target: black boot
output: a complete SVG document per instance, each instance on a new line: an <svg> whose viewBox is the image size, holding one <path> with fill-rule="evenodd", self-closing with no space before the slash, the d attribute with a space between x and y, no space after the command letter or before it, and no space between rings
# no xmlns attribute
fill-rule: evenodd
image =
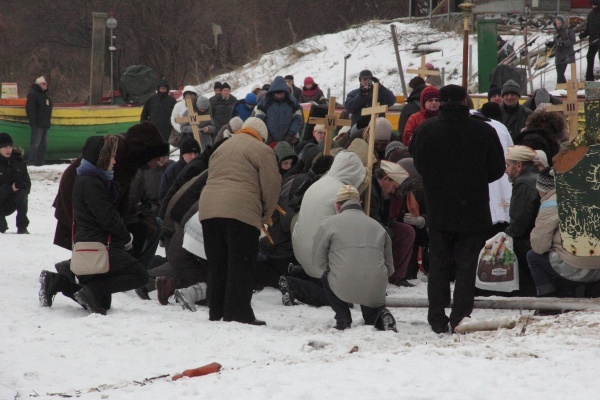
<svg viewBox="0 0 600 400"><path fill-rule="evenodd" d="M43 270L40 275L39 280L40 284L41 284L39 292L39 299L41 307L51 307L52 305L54 296L60 291L60 278L58 274L45 270Z"/></svg>
<svg viewBox="0 0 600 400"><path fill-rule="evenodd" d="M99 303L92 291L86 287L83 287L82 289L75 293L74 297L77 302L81 305L88 311L91 313L95 313L103 315L106 315L106 309L102 308Z"/></svg>

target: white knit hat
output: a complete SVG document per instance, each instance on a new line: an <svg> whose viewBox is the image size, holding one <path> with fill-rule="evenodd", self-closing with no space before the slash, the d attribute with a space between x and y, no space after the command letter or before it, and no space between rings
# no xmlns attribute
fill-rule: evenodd
<svg viewBox="0 0 600 400"><path fill-rule="evenodd" d="M183 89L182 93L184 94L186 92L191 92L197 95L197 91L194 86L190 85L186 85Z"/></svg>
<svg viewBox="0 0 600 400"><path fill-rule="evenodd" d="M241 129L244 121L238 116L237 116L230 119L229 124L234 133Z"/></svg>
<svg viewBox="0 0 600 400"><path fill-rule="evenodd" d="M242 127L243 128L249 128L255 131L260 135L265 143L268 139L268 132L267 128L265 124L261 119L254 117L249 117L244 123Z"/></svg>
<svg viewBox="0 0 600 400"><path fill-rule="evenodd" d="M44 77L45 76L41 76L37 78L35 82L37 84L46 83L46 81Z"/></svg>
<svg viewBox="0 0 600 400"><path fill-rule="evenodd" d="M387 119L383 117L378 117L375 122L375 140L385 140L389 141L391 137L392 129L392 125Z"/></svg>

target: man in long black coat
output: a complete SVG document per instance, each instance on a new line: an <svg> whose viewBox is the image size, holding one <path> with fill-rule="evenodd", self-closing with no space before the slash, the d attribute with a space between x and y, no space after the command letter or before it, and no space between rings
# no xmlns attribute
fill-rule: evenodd
<svg viewBox="0 0 600 400"><path fill-rule="evenodd" d="M168 141L172 128L170 119L176 100L171 96L169 94L170 87L168 82L164 79L160 81L157 89L157 93L146 100L141 115L140 122L149 121L155 124L158 128L165 142Z"/></svg>
<svg viewBox="0 0 600 400"><path fill-rule="evenodd" d="M456 85L449 85L440 89L441 106L439 115L426 121L418 127L410 147L415 166L422 177L428 208L428 220L430 247L430 269L428 283L428 294L429 302L428 321L435 333L448 332L448 323L453 329L472 312L474 302L475 278L478 255L484 243L485 232L492 226L489 204L488 184L498 179L503 175L505 168L503 149L493 128L483 122L470 118L466 102L466 89ZM452 311L448 319L444 309L450 305L450 281L453 265L457 268Z"/></svg>

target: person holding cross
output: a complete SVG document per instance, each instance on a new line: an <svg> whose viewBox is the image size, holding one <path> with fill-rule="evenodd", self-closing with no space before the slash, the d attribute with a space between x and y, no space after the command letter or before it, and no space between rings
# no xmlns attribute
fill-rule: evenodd
<svg viewBox="0 0 600 400"><path fill-rule="evenodd" d="M190 99L194 103L196 102L197 92L194 86L190 85L186 85L183 90L182 98L174 107L171 116L171 123L173 130L169 139L169 144L175 147L179 147L182 140L183 133L189 133L190 137L192 132L190 124L184 124L183 132L182 131L182 124L176 121L176 119L188 115L188 111L186 103L186 99Z"/></svg>
<svg viewBox="0 0 600 400"><path fill-rule="evenodd" d="M360 88L350 91L347 96L345 103L346 110L352 114L351 120L353 125L356 125L361 117L361 110L372 106L373 88L374 83L379 83L378 79L374 77L370 70L365 69L360 72L359 75ZM381 105L393 106L396 101L395 94L381 84L379 86L378 103ZM381 116L385 116L383 113Z"/></svg>

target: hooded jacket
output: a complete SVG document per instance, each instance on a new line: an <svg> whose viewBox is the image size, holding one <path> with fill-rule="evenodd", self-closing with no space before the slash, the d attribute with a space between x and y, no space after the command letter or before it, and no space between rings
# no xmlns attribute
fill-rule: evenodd
<svg viewBox="0 0 600 400"><path fill-rule="evenodd" d="M266 95L260 101L255 109L255 116L265 122L269 135L269 142L277 142L285 140L287 135L297 135L302 127L303 119L302 110L295 98L290 95L288 87L283 77L277 76L273 81ZM281 101L276 100L273 93L279 91L285 91L285 98Z"/></svg>
<svg viewBox="0 0 600 400"><path fill-rule="evenodd" d="M4 204L8 198L14 193L12 186L14 184L18 189L29 193L31 187L31 183L26 164L22 157L22 150L13 147L13 151L10 157L7 158L0 155L0 205Z"/></svg>
<svg viewBox="0 0 600 400"><path fill-rule="evenodd" d="M327 217L336 214L335 204L337 192L342 185L351 185L358 188L365 179L366 171L359 157L354 152L342 151L336 156L329 172L315 183L311 185L304 195L298 216L298 220L294 227L292 238L293 247L296 258L309 276L319 279L324 272L312 263L313 239L321 222Z"/></svg>
<svg viewBox="0 0 600 400"><path fill-rule="evenodd" d="M314 250L312 263L316 269L323 272L329 269L328 282L333 293L341 300L347 302L375 308L385 305L386 291L389 277L394 271L391 239L383 227L364 213L359 202L355 200L345 201L342 206L339 214L328 217L318 227L314 240Z"/></svg>
<svg viewBox="0 0 600 400"><path fill-rule="evenodd" d="M554 18L553 24L556 30L554 35L555 49L555 64L569 64L575 62L575 53L573 47L576 41L575 33L572 29L568 29L567 25L567 21L565 17L561 15L559 15ZM557 28L555 22L557 19L563 22L560 29Z"/></svg>

